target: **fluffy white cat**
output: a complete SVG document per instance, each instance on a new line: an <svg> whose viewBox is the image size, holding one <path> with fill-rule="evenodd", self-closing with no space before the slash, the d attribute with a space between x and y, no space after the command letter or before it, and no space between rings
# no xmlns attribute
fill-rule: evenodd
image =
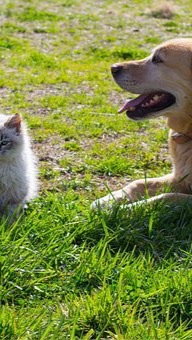
<svg viewBox="0 0 192 340"><path fill-rule="evenodd" d="M18 211L23 208L26 202L29 201L37 195L38 186L37 183L37 170L35 158L30 146L30 142L26 127L20 115L16 114L12 116L4 115L0 114L0 214L6 214L11 215L16 210Z"/></svg>

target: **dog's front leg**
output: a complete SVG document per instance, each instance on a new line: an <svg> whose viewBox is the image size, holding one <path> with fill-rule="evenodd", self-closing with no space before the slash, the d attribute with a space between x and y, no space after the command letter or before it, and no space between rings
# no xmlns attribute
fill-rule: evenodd
<svg viewBox="0 0 192 340"><path fill-rule="evenodd" d="M91 208L94 209L110 207L114 202L118 202L122 201L126 203L129 203L134 202L140 200L145 196L153 196L160 192L164 185L165 186L169 187L170 191L175 185L174 176L171 174L165 176L157 178L143 179L133 181L122 189L113 192L99 199L98 199L92 203Z"/></svg>
<svg viewBox="0 0 192 340"><path fill-rule="evenodd" d="M133 203L129 203L126 207L130 207L131 208L134 206L138 206L144 204L150 204L156 201L159 201L170 204L171 203L182 203L190 203L191 205L192 201L192 195L188 194L180 193L165 193L149 198L145 200L140 200Z"/></svg>

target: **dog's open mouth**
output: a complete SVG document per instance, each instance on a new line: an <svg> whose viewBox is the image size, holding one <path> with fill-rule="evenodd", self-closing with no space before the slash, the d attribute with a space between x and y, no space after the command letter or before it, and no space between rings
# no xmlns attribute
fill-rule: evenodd
<svg viewBox="0 0 192 340"><path fill-rule="evenodd" d="M141 120L148 117L151 113L158 113L158 112L167 108L174 104L176 102L176 98L171 94L167 92L161 91L157 91L159 92L154 92L146 94L139 95L137 98L131 100L127 100L124 105L120 108L119 113L126 111L127 116L132 119L135 120Z"/></svg>

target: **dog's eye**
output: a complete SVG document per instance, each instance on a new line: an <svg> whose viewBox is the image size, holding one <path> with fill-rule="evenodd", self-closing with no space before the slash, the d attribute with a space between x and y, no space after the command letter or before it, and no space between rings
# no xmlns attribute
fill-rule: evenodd
<svg viewBox="0 0 192 340"><path fill-rule="evenodd" d="M152 59L152 63L156 64L163 63L163 61L159 56L155 55L154 55Z"/></svg>

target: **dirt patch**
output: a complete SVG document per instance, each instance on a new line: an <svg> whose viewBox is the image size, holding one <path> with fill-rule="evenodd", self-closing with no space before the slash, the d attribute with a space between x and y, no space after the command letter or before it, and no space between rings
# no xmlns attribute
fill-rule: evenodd
<svg viewBox="0 0 192 340"><path fill-rule="evenodd" d="M89 191L90 195L94 197L95 191L107 192L108 190L114 190L120 188L128 182L128 179L117 176L110 176L94 174L81 170L84 166L84 159L86 156L86 150L90 149L95 140L90 139L79 142L83 152L76 152L70 151L65 148L65 141L58 137L53 137L41 143L37 142L33 142L33 150L38 159L40 176L41 177L40 186L41 191L47 190L54 191L65 191L69 188L79 191ZM109 143L119 136L111 136L103 135L103 139L105 143ZM62 160L66 160L66 166L62 166ZM86 176L90 177L88 180Z"/></svg>
<svg viewBox="0 0 192 340"><path fill-rule="evenodd" d="M10 95L13 91L10 89L5 87L1 87L0 90L0 98L6 98L10 96Z"/></svg>

